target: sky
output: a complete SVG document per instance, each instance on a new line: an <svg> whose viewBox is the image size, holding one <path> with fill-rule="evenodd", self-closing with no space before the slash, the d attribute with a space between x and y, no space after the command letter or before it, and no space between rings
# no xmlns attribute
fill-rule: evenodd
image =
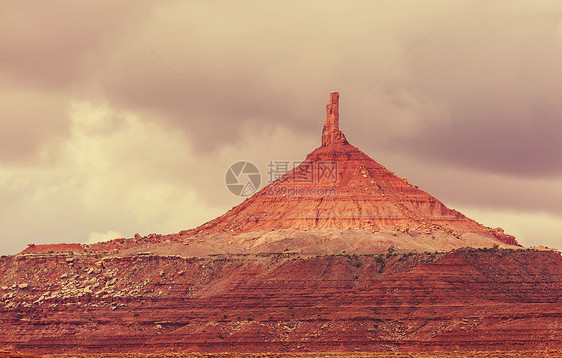
<svg viewBox="0 0 562 358"><path fill-rule="evenodd" d="M562 1L285 1L94 1L1 1L0 7L0 254L16 254L30 243L89 242L154 233L172 233L200 225L243 201L229 192L224 184L226 169L237 160L249 160L261 168L264 185L269 161L300 160L320 144L320 136L330 91L340 91L340 126L350 142L379 162L451 207L490 227L502 227L526 246L562 247L562 65Z"/></svg>

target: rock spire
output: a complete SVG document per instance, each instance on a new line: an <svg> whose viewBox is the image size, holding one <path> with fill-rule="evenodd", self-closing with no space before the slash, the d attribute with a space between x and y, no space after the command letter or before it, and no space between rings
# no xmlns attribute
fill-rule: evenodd
<svg viewBox="0 0 562 358"><path fill-rule="evenodd" d="M324 147L338 142L347 143L346 137L339 129L339 92L330 92L330 101L326 107L327 115L325 123L323 128L322 135L322 146Z"/></svg>

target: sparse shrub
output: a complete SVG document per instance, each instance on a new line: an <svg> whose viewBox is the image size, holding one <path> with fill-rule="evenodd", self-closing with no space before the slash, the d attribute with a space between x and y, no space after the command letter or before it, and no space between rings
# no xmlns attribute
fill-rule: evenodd
<svg viewBox="0 0 562 358"><path fill-rule="evenodd" d="M134 315L134 317L138 317L141 315L137 312L135 312Z"/></svg>
<svg viewBox="0 0 562 358"><path fill-rule="evenodd" d="M249 317L248 316L247 321L251 322L255 320L254 319L253 317Z"/></svg>

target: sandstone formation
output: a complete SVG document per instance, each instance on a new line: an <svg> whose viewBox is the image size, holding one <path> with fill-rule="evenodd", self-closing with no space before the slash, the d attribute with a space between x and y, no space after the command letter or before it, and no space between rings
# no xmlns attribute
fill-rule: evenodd
<svg viewBox="0 0 562 358"><path fill-rule="evenodd" d="M329 146L336 143L347 143L345 136L339 129L339 92L331 92L330 95L330 100L326 107L327 117L323 128L322 135L322 140L321 142L323 147Z"/></svg>
<svg viewBox="0 0 562 358"><path fill-rule="evenodd" d="M5 257L0 260L0 322L0 348L35 353L94 352L248 351L253 352L284 351L501 350L529 350L562 347L562 257L556 252L496 249L466 250L438 253L369 256L339 255L315 257L291 254L245 255L222 255L205 258L145 255L97 258L93 255L68 256L64 255L32 255Z"/></svg>
<svg viewBox="0 0 562 358"><path fill-rule="evenodd" d="M339 128L339 92L332 92L326 108L326 118L322 133L322 145L307 156L301 164L223 215L197 228L170 235L151 234L148 238L137 235L131 240L117 239L112 242L78 247L74 252L98 251L104 253L126 250L133 254L148 250L157 253L176 253L188 256L229 253L256 253L296 252L306 254L326 254L341 253L372 254L385 253L391 247L402 252L447 251L463 247L519 247L513 236L505 234L501 228L493 229L484 226L456 211L448 208L439 200L399 177L350 144ZM35 245L27 248L23 253L58 252L68 251L69 247L58 247Z"/></svg>
<svg viewBox="0 0 562 358"><path fill-rule="evenodd" d="M332 91L327 109L327 115L322 134L322 145L307 156L303 163L225 214L195 229L181 232L179 236L189 243L194 238L214 236L220 246L220 237L226 235L231 245L230 249L237 249L236 240L231 237L243 233L253 233L253 237L263 237L264 233L276 232L287 238L293 232L307 232L309 240L325 245L322 240L335 231L352 231L358 235L353 242L366 241L373 252L363 249L357 253L383 253L391 246L399 246L401 242L410 242L405 249L421 252L425 250L446 250L462 247L492 247L496 245L506 245L519 246L513 236L505 234L502 229L490 229L454 210L448 208L438 200L410 183L404 178L400 178L349 143L339 128L339 94ZM298 244L292 244L289 249L298 251ZM392 237L401 236L397 243ZM245 241L248 235L242 235ZM388 245L376 245L382 242ZM265 252L272 252L264 247Z"/></svg>

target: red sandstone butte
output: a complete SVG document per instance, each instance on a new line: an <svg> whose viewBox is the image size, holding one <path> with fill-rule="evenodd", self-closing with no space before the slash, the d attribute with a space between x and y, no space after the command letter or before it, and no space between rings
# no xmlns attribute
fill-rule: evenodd
<svg viewBox="0 0 562 358"><path fill-rule="evenodd" d="M196 228L171 235L153 235L128 240L117 239L110 242L75 248L74 252L88 251L137 253L144 250L193 256L222 253L254 253L296 252L310 254L323 254L342 253L371 254L386 253L389 248L402 252L447 251L464 247L520 247L514 237L503 232L501 228L493 229L484 226L445 205L437 199L392 172L349 143L339 127L339 92L332 92L326 108L326 117L322 132L322 145L307 156L301 164L223 215ZM51 249L39 245L27 249L24 253L45 252Z"/></svg>
<svg viewBox="0 0 562 358"><path fill-rule="evenodd" d="M322 254L331 252L320 248L330 245L334 247L333 252L341 252L341 238L330 239L336 230L350 242L347 253L384 253L392 246L403 251L445 251L462 247L519 246L514 237L505 233L500 229L492 229L484 226L456 211L446 207L442 202L396 175L350 144L339 128L339 92L331 92L322 134L322 145L307 156L303 163L223 215L194 229L179 233L185 243L195 245L202 236L225 252L275 252L280 249L291 251ZM279 242L279 235L284 238L285 245L273 245L272 242ZM241 243L256 240L256 245L249 247ZM301 233L298 238L294 238L296 232ZM258 240L265 235L268 239Z"/></svg>

